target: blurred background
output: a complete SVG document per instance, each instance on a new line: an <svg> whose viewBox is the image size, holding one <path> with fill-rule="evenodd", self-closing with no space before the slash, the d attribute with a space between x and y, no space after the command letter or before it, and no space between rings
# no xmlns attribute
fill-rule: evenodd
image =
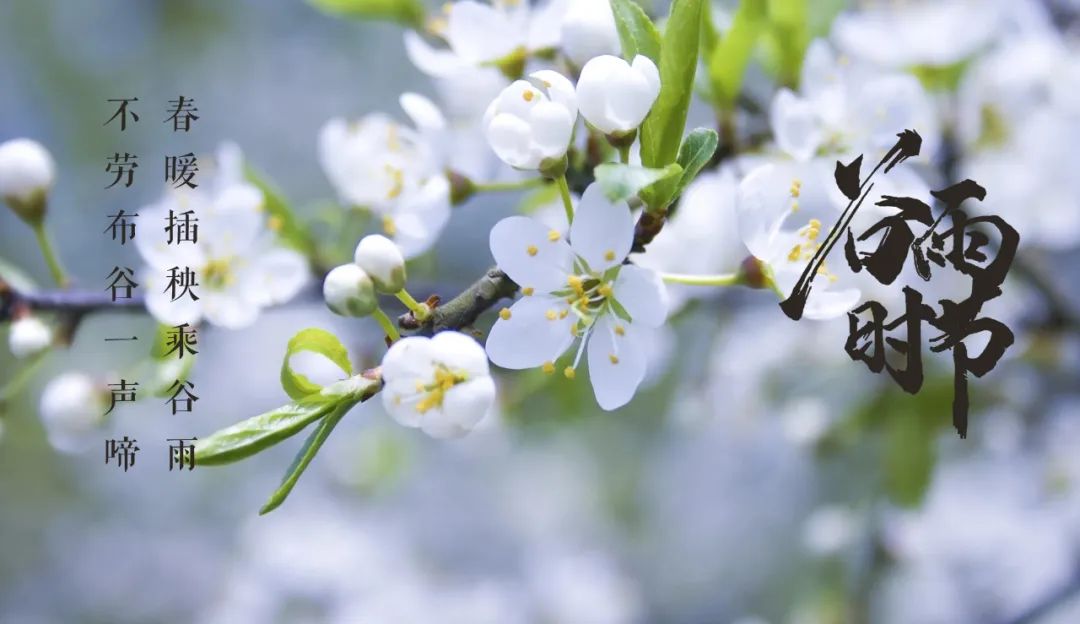
<svg viewBox="0 0 1080 624"><path fill-rule="evenodd" d="M896 37L887 48L941 49L970 35L971 49L928 70L914 58L869 58L920 73L953 150L950 164L1004 198L992 206L1021 232L1021 257L993 313L1013 328L1018 340L994 372L971 383L971 433L961 441L950 426L951 362L934 359L921 394L908 395L843 354L847 321L791 323L764 290L704 296L681 309L655 347L656 364L632 404L613 413L599 411L587 384L549 383L528 373L499 376L500 408L467 438L446 443L400 427L374 401L349 413L285 505L265 518L256 514L301 443L298 438L228 467L170 473L163 439L205 434L286 402L276 378L287 340L302 326L329 328L370 365L381 353L375 326L332 317L312 290L241 331L206 330L193 376L201 400L193 414L171 415L164 401L148 400L116 410L102 435L145 440L133 471L103 465L99 446L75 455L53 449L37 416L41 388L63 371L119 371L145 355L138 344L105 345L105 335L154 332L146 315L106 313L84 319L69 349L50 353L0 414L0 623L289 622L560 624L852 622L981 623L1080 621L1080 251L1080 194L1075 173L1080 124L1077 2L829 2L810 2L811 34L854 49L880 26L870 13L885 4L905 17L884 27ZM96 289L113 266L139 262L136 250L107 240L105 215L146 205L162 194L155 169L164 154L209 153L228 139L309 218L332 208L335 195L317 161L317 135L327 119L381 110L401 119L397 98L402 91L435 92L405 54L400 25L334 19L301 2L11 0L0 4L0 140L28 136L48 146L58 165L48 224L77 284ZM458 207L433 253L416 262L417 290L455 294L489 266L488 231L520 199L488 195ZM0 255L43 284L49 277L26 227L6 210L0 214ZM106 189L105 158L116 151L142 154L145 175L130 189ZM168 99L195 97L201 118L186 135L163 126ZM138 97L143 121L122 133L104 123L121 97ZM777 87L765 64L754 61L745 90L767 102ZM23 364L1 351L0 384L21 375ZM714 3L714 18L723 30L737 3ZM694 105L697 125L714 124L710 109ZM1018 124L1035 116L1047 121L1042 132ZM952 17L935 14L937 5L957 5ZM963 132L976 118L983 131Z"/></svg>

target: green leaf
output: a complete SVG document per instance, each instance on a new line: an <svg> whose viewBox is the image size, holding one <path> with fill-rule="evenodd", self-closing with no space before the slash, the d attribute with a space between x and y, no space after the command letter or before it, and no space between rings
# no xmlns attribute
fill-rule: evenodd
<svg viewBox="0 0 1080 624"><path fill-rule="evenodd" d="M810 39L807 0L769 0L769 35L766 40L769 44L767 49L771 54L776 72L780 83L793 88L798 86L802 62Z"/></svg>
<svg viewBox="0 0 1080 624"><path fill-rule="evenodd" d="M703 0L673 0L671 11L664 34L659 68L661 87L658 97L641 128L641 163L648 167L662 167L675 162L682 139L688 110L693 92L693 86L697 65ZM674 182L668 181L642 196L650 208L658 208L662 202L657 198L670 197Z"/></svg>
<svg viewBox="0 0 1080 624"><path fill-rule="evenodd" d="M334 409L336 403L330 399L321 401L310 399L289 404L240 422L230 427L218 431L207 437L196 442L196 463L202 465L220 465L234 462L255 454L295 434Z"/></svg>
<svg viewBox="0 0 1080 624"><path fill-rule="evenodd" d="M362 19L385 20L396 21L414 27L419 27L423 25L425 17L424 6L420 0L308 0L310 4L324 12L335 15Z"/></svg>
<svg viewBox="0 0 1080 624"><path fill-rule="evenodd" d="M280 376L283 389L292 399L297 400L320 391L322 387L291 368L290 361L292 356L299 352L308 351L321 354L335 364L348 376L352 375L352 367L347 350L335 335L325 330L317 328L307 328L297 333L290 339L282 365Z"/></svg>
<svg viewBox="0 0 1080 624"><path fill-rule="evenodd" d="M319 393L256 416L216 432L196 442L196 463L204 465L219 465L234 462L255 454L297 433L309 425L349 402L355 403L370 398L381 388L381 380L355 376L328 386Z"/></svg>
<svg viewBox="0 0 1080 624"><path fill-rule="evenodd" d="M892 413L886 423L886 440L883 460L884 468L885 489L892 501L902 506L915 507L920 504L930 483L936 461L937 419L941 416L933 411L920 413Z"/></svg>
<svg viewBox="0 0 1080 624"><path fill-rule="evenodd" d="M271 228L277 235L281 242L310 258L315 253L315 246L310 232L307 227L296 215L285 198L265 177L249 166L245 166L245 178L262 192L264 196L264 207L268 215Z"/></svg>
<svg viewBox="0 0 1080 624"><path fill-rule="evenodd" d="M624 201L638 194L644 189L658 182L678 175L683 169L677 164L672 164L662 168L654 168L612 163L596 166L594 172L595 178L610 201Z"/></svg>
<svg viewBox="0 0 1080 624"><path fill-rule="evenodd" d="M748 64L759 37L767 26L768 20L766 0L742 0L734 17L731 27L715 46L706 61L712 94L715 103L723 109L731 109L741 89L742 81Z"/></svg>
<svg viewBox="0 0 1080 624"><path fill-rule="evenodd" d="M684 140L680 148L677 161L683 171L672 194L665 202L669 204L679 197L682 192L711 160L716 150L719 140L717 132L711 129L697 128L690 133Z"/></svg>
<svg viewBox="0 0 1080 624"><path fill-rule="evenodd" d="M624 58L631 62L635 56L640 54L652 59L655 63L659 64L661 57L661 43L660 36L655 26L640 6L631 0L610 0L611 7L614 15Z"/></svg>
<svg viewBox="0 0 1080 624"><path fill-rule="evenodd" d="M301 476L338 423L356 403L355 401L345 401L330 413L323 417L314 430L308 437L294 458L285 475L280 485L260 510L260 515L266 514L280 506L289 495Z"/></svg>

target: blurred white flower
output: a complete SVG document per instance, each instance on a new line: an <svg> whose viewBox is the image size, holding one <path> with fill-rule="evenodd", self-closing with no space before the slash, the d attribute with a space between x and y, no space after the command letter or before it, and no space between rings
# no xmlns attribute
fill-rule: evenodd
<svg viewBox="0 0 1080 624"><path fill-rule="evenodd" d="M640 620L642 608L641 599L632 581L622 575L610 559L599 552L546 552L534 557L531 566L532 587L541 622L587 622L591 624L631 624Z"/></svg>
<svg viewBox="0 0 1080 624"><path fill-rule="evenodd" d="M662 272L693 274L716 274L737 272L740 262L750 254L740 239L736 209L738 182L735 170L729 165L714 171L704 171L684 190L676 210L660 232L648 246L646 253L635 256L633 261L640 266ZM710 289L669 284L668 289L672 309L678 308L690 297L710 296Z"/></svg>
<svg viewBox="0 0 1080 624"><path fill-rule="evenodd" d="M647 363L637 332L643 327L662 326L667 314L666 289L655 271L623 263L632 245L634 223L626 202L610 202L595 182L586 189L571 224L569 245L561 234L528 217L514 216L501 220L490 232L491 251L499 267L522 288L523 297L501 312L487 339L487 354L496 365L513 369L541 367L548 373L556 371L555 362L580 337L580 345L572 364L562 370L571 379L587 344L590 377L598 405L609 411L629 402L645 375Z"/></svg>
<svg viewBox="0 0 1080 624"><path fill-rule="evenodd" d="M561 48L565 55L577 66L582 66L594 57L607 54L619 54L621 47L614 17L609 0L576 0L571 2L562 20L561 27Z"/></svg>
<svg viewBox="0 0 1080 624"><path fill-rule="evenodd" d="M16 358L23 358L41 351L49 347L53 339L53 333L51 327L35 316L25 316L12 322L9 331L9 346L12 353Z"/></svg>
<svg viewBox="0 0 1080 624"><path fill-rule="evenodd" d="M777 146L795 160L806 161L821 153L852 155L865 153L869 159L893 146L898 133L906 129L917 130L923 138L922 153L930 157L937 151L940 141L940 125L934 103L917 79L909 74L879 70L854 62L848 57L838 57L824 40L816 40L809 46L802 68L799 93L783 88L775 95L770 110L770 123Z"/></svg>
<svg viewBox="0 0 1080 624"><path fill-rule="evenodd" d="M350 263L333 268L327 275L323 284L323 294L325 302L331 311L342 316L362 317L371 314L378 305L374 284L366 272L354 263Z"/></svg>
<svg viewBox="0 0 1080 624"><path fill-rule="evenodd" d="M0 144L0 198L25 202L30 200L39 193L47 193L55 180L55 165L49 152L39 143L29 139L21 138L6 141Z"/></svg>
<svg viewBox="0 0 1080 624"><path fill-rule="evenodd" d="M495 385L490 376L487 359L483 349L475 340L459 332L444 331L431 338L416 336L401 339L394 343L383 358L382 371L385 387L382 393L384 406L394 419L404 426L418 428L436 438L460 437L471 431L490 409L495 397Z"/></svg>
<svg viewBox="0 0 1080 624"><path fill-rule="evenodd" d="M400 97L401 106L416 125L416 129L405 127L381 113L373 113L352 124L340 118L329 120L320 131L319 142L320 161L325 173L344 203L373 210L380 216L382 229L400 246L406 257L414 257L429 249L438 237L450 216L450 185L444 173L444 145L446 121L439 109L429 100L416 94L406 93Z"/></svg>
<svg viewBox="0 0 1080 624"><path fill-rule="evenodd" d="M45 386L40 399L39 412L51 445L58 450L68 453L76 453L84 450L96 440L96 435L104 424L107 405L106 387L85 374L70 371L53 379Z"/></svg>
<svg viewBox="0 0 1080 624"><path fill-rule="evenodd" d="M860 9L842 12L833 22L832 35L841 48L848 53L886 67L903 68L914 66L945 66L964 61L987 45L1003 26L1004 4L1001 0L917 0L902 2L890 0L876 0L860 3Z"/></svg>
<svg viewBox="0 0 1080 624"><path fill-rule="evenodd" d="M297 294L309 278L308 263L303 255L278 243L274 232L277 220L265 217L263 192L243 179L241 153L234 144L225 144L218 151L216 163L218 169L211 181L203 181L198 188L169 192L156 204L142 208L138 219L140 235L134 239L145 264L138 282L145 291L147 308L156 319L168 325L194 324L204 319L213 324L232 329L246 327L256 320L262 308L286 302ZM197 242L166 243L165 228L170 216L179 219L190 210L199 227ZM186 294L182 288L175 289L178 297L174 302L169 274L174 268L180 273L191 268L198 283Z"/></svg>
<svg viewBox="0 0 1080 624"><path fill-rule="evenodd" d="M399 248L394 242L381 235L369 235L362 238L355 249L354 258L355 264L365 271L372 281L379 292L390 294L398 293L404 288L406 280L406 272L405 261Z"/></svg>
<svg viewBox="0 0 1080 624"><path fill-rule="evenodd" d="M528 54L557 47L560 36L560 24L570 0L551 0L534 6L530 2L496 0L491 4L465 0L444 4L444 14L430 23L429 28L447 42L448 49L436 49L427 44L416 32L406 34L406 46L412 48L410 54L421 70L434 76L444 76L458 72L464 67L474 67L510 61L517 56L522 62Z"/></svg>
<svg viewBox="0 0 1080 624"><path fill-rule="evenodd" d="M539 169L562 158L567 152L578 113L577 97L572 84L567 78L554 71L542 70L530 75L538 86L526 80L517 80L506 88L490 104L484 115L483 125L486 138L498 157L515 168L532 170Z"/></svg>
<svg viewBox="0 0 1080 624"><path fill-rule="evenodd" d="M659 71L651 59L640 54L634 57L632 64L617 56L603 55L592 59L585 64L578 81L577 95L582 116L593 126L605 134L610 135L624 134L636 129L642 123L659 94L660 86Z"/></svg>
<svg viewBox="0 0 1080 624"><path fill-rule="evenodd" d="M803 527L802 541L805 548L811 553L818 556L834 556L850 545L857 536L860 521L849 508L837 505L826 505L815 509L806 520Z"/></svg>

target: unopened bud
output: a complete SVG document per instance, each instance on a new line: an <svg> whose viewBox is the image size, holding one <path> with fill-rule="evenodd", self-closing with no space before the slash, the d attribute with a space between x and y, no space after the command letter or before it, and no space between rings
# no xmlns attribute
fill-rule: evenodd
<svg viewBox="0 0 1080 624"><path fill-rule="evenodd" d="M55 178L55 167L51 156L43 146L35 141L27 139L14 139L0 144L0 196L20 218L32 225L40 223L44 216L47 196Z"/></svg>
<svg viewBox="0 0 1080 624"><path fill-rule="evenodd" d="M13 322L10 327L9 338L9 344L12 354L17 358L22 358L39 352L45 349L52 343L53 335L51 328L37 317L27 316Z"/></svg>
<svg viewBox="0 0 1080 624"><path fill-rule="evenodd" d="M369 235L360 240L355 252L354 259L356 264L368 274L379 292L390 294L396 294L404 288L406 281L406 272L405 261L399 248L389 239L381 235Z"/></svg>
<svg viewBox="0 0 1080 624"><path fill-rule="evenodd" d="M366 272L354 263L336 267L327 274L323 286L323 294L326 304L333 313L343 316L361 317L370 315L378 305L373 282Z"/></svg>

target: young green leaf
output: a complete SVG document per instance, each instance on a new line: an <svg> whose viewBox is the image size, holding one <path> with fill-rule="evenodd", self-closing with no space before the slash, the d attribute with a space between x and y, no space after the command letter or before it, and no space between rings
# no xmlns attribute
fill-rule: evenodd
<svg viewBox="0 0 1080 624"><path fill-rule="evenodd" d="M338 423L356 403L352 401L345 401L331 412L323 417L304 443L294 458L279 486L260 510L260 515L266 514L280 506L289 495L301 476Z"/></svg>
<svg viewBox="0 0 1080 624"><path fill-rule="evenodd" d="M610 201L624 201L638 194L644 189L662 180L673 178L683 171L679 164L672 164L662 168L652 168L613 163L596 166L594 172L595 178Z"/></svg>
<svg viewBox="0 0 1080 624"><path fill-rule="evenodd" d="M684 140L680 148L677 160L682 169L681 174L671 197L667 199L667 203L673 202L709 162L713 157L719 141L717 132L711 129L697 128L690 133Z"/></svg>
<svg viewBox="0 0 1080 624"><path fill-rule="evenodd" d="M264 207L268 216L271 229L275 231L282 243L304 254L309 258L313 256L315 248L311 234L306 225L299 219L283 196L265 177L249 166L245 166L245 178L262 192L264 196Z"/></svg>
<svg viewBox="0 0 1080 624"><path fill-rule="evenodd" d="M640 54L649 58L659 65L661 56L661 43L660 36L655 26L639 5L631 0L610 0L611 7L614 15L624 58L628 61L632 61L635 56Z"/></svg>
<svg viewBox="0 0 1080 624"><path fill-rule="evenodd" d="M722 108L729 109L733 106L740 90L745 71L758 40L767 24L767 0L742 0L734 17L731 27L713 48L710 56L706 59L712 95L716 104Z"/></svg>
<svg viewBox="0 0 1080 624"><path fill-rule="evenodd" d="M697 65L703 0L673 0L669 19L664 32L659 70L661 85L660 93L641 129L641 156L642 164L649 167L660 167L675 162L682 136L693 91L693 84Z"/></svg>
<svg viewBox="0 0 1080 624"><path fill-rule="evenodd" d="M214 433L196 442L196 463L204 465L219 465L234 462L255 454L293 435L346 403L353 405L374 395L381 387L381 380L368 378L358 375L325 387L320 393L253 417Z"/></svg>
<svg viewBox="0 0 1080 624"><path fill-rule="evenodd" d="M315 7L329 14L362 19L385 20L395 21L409 26L418 27L422 26L425 18L424 6L420 0L307 0Z"/></svg>
<svg viewBox="0 0 1080 624"><path fill-rule="evenodd" d="M290 360L294 354L305 351L321 354L335 364L348 376L352 375L352 367L347 350L335 335L325 330L317 328L308 328L297 333L290 340L282 364L280 376L282 387L292 399L297 400L320 391L322 387L291 368Z"/></svg>
<svg viewBox="0 0 1080 624"><path fill-rule="evenodd" d="M334 409L337 401L331 400L307 400L289 404L251 418L216 432L211 435L196 442L196 463L202 465L217 465L231 463L253 455L295 434L313 422L321 418Z"/></svg>

